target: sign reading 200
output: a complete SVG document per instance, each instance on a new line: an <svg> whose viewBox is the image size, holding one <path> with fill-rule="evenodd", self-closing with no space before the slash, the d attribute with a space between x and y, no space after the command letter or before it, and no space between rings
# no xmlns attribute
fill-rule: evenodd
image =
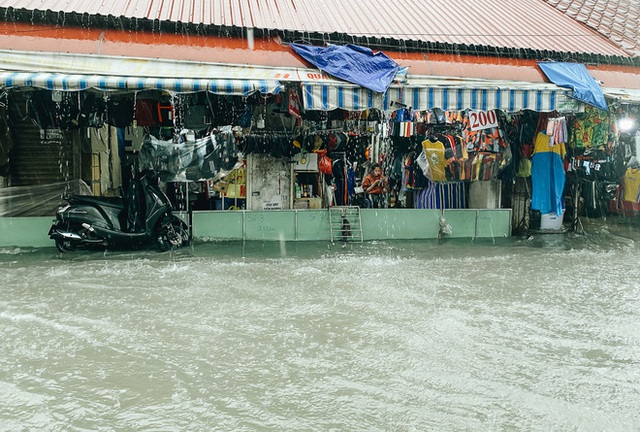
<svg viewBox="0 0 640 432"><path fill-rule="evenodd" d="M499 126L498 123L497 116L494 110L487 111L477 110L469 110L468 114L470 123L471 130L480 130Z"/></svg>

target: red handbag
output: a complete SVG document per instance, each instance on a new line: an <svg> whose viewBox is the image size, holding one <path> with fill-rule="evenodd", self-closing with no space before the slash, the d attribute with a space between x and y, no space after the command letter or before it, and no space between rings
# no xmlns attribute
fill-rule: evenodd
<svg viewBox="0 0 640 432"><path fill-rule="evenodd" d="M318 153L318 167L319 171L325 174L332 174L332 159L330 158L326 155L327 151L325 150L324 150L316 152Z"/></svg>
<svg viewBox="0 0 640 432"><path fill-rule="evenodd" d="M158 102L157 107L157 114L158 122L163 126L173 126L174 122L174 107L169 103Z"/></svg>
<svg viewBox="0 0 640 432"><path fill-rule="evenodd" d="M150 99L137 99L135 102L135 116L134 118L138 126L152 126L156 125L157 121L156 113L154 109L156 102Z"/></svg>

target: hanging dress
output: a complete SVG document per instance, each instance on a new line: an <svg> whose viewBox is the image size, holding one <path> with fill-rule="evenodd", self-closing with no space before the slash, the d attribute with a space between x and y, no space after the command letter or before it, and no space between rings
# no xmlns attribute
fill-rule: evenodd
<svg viewBox="0 0 640 432"><path fill-rule="evenodd" d="M565 174L563 162L566 152L565 143L556 143L552 146L549 145L549 137L543 132L539 132L536 137L531 169L532 189L532 195L531 208L538 211L542 214L554 213L558 216L564 212L564 196Z"/></svg>

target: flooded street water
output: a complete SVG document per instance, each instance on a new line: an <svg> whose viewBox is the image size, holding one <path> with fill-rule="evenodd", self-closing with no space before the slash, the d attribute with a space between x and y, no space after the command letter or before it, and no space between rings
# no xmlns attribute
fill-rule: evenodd
<svg viewBox="0 0 640 432"><path fill-rule="evenodd" d="M559 234L497 240L396 241L341 245L318 243L203 243L176 253L158 253L154 251L58 254L54 248L31 250L1 249L0 328L0 431L374 431L477 430L510 431L640 431L640 229L601 224L586 227L587 235Z"/></svg>

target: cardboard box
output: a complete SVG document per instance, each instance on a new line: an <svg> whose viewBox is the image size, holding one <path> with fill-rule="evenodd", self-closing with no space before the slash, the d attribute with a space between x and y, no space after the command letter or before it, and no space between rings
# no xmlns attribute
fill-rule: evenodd
<svg viewBox="0 0 640 432"><path fill-rule="evenodd" d="M319 197L314 197L312 198L308 198L309 202L309 208L312 209L318 209L322 208L322 199Z"/></svg>
<svg viewBox="0 0 640 432"><path fill-rule="evenodd" d="M224 196L228 198L240 198L244 199L246 196L246 184L228 184L226 189L224 192Z"/></svg>
<svg viewBox="0 0 640 432"><path fill-rule="evenodd" d="M299 198L295 199L294 204L294 209L322 209L322 199L319 197L313 197L311 198Z"/></svg>
<svg viewBox="0 0 640 432"><path fill-rule="evenodd" d="M309 209L309 201L306 199L296 199L294 202L294 209Z"/></svg>

